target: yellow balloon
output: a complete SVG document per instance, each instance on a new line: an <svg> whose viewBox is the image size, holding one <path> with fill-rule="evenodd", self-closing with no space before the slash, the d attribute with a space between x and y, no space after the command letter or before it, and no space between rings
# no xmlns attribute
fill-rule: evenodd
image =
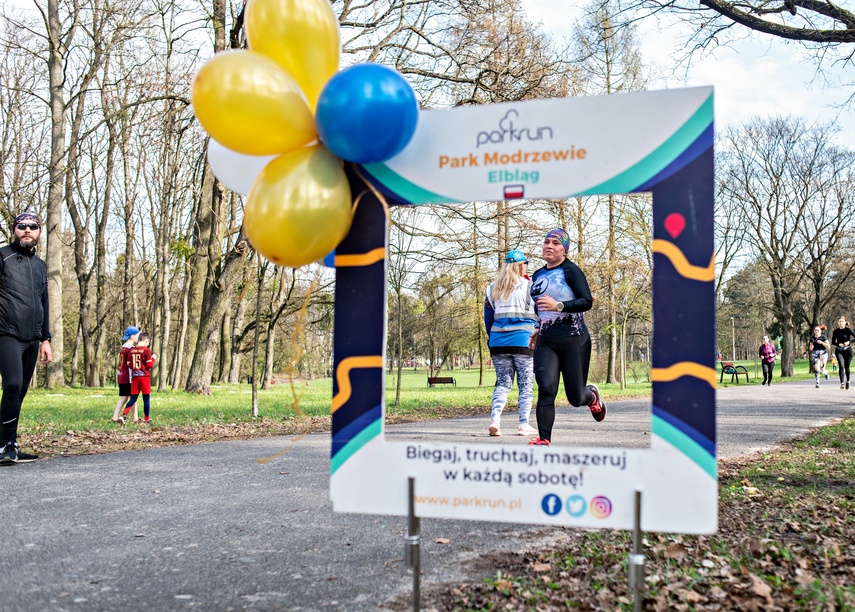
<svg viewBox="0 0 855 612"><path fill-rule="evenodd" d="M272 58L294 77L306 95L310 106L314 112L321 91L331 76L338 72L340 49L339 23L328 0L250 0L246 7L245 20L247 36L251 49Z"/></svg>
<svg viewBox="0 0 855 612"><path fill-rule="evenodd" d="M341 161L320 144L283 154L269 163L255 181L248 195L244 215L244 227L252 246L273 263L296 268L320 260L334 250L349 231L353 217L351 191Z"/></svg>
<svg viewBox="0 0 855 612"><path fill-rule="evenodd" d="M306 145L318 138L312 113L297 83L270 58L252 51L234 50L217 54L200 69L193 80L191 96L195 114L206 131L219 143L231 150L248 155L270 155L290 151Z"/></svg>

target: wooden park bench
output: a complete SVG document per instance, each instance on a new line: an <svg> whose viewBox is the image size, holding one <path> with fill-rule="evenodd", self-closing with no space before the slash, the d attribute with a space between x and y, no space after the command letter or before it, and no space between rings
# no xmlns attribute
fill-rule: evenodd
<svg viewBox="0 0 855 612"><path fill-rule="evenodd" d="M448 376L442 377L428 377L427 382L429 387L432 387L437 384L450 384L456 387L456 379L452 377Z"/></svg>
<svg viewBox="0 0 855 612"><path fill-rule="evenodd" d="M722 370L721 368L720 385L723 381L723 377L726 373L731 375L731 383L735 382L740 383L739 376L743 373L746 378L745 382L749 382L749 376L748 371L744 366L736 365L733 362L723 361L721 363Z"/></svg>

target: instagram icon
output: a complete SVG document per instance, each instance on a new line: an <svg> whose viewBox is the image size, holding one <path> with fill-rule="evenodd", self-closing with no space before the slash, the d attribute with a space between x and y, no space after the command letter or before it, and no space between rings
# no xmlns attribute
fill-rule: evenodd
<svg viewBox="0 0 855 612"><path fill-rule="evenodd" d="M612 505L610 500L604 496L596 496L590 500L590 511L593 516L600 519L604 519L609 517L612 511Z"/></svg>

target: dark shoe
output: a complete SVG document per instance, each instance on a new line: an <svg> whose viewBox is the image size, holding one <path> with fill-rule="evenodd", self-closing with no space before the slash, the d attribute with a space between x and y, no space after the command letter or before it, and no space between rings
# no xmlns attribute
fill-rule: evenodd
<svg viewBox="0 0 855 612"><path fill-rule="evenodd" d="M17 452L18 456L18 463L25 463L32 462L38 460L38 456L31 454L22 452L18 448Z"/></svg>
<svg viewBox="0 0 855 612"><path fill-rule="evenodd" d="M531 438L530 443L529 441L528 445L543 445L548 446L552 443L548 440L539 438Z"/></svg>
<svg viewBox="0 0 855 612"><path fill-rule="evenodd" d="M845 389L847 389L847 391L850 387L850 383L847 381L845 384Z"/></svg>
<svg viewBox="0 0 855 612"><path fill-rule="evenodd" d="M592 384L587 387L594 394L594 398L589 405L592 415L596 422L600 422L604 420L606 416L606 405L601 399L599 390L597 386Z"/></svg>
<svg viewBox="0 0 855 612"><path fill-rule="evenodd" d="M15 465L18 461L18 448L16 443L6 443L3 447L0 453L0 465Z"/></svg>

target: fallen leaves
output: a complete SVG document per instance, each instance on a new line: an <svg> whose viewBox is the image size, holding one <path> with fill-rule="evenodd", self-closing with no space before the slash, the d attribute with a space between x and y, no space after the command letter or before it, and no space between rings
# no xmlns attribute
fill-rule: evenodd
<svg viewBox="0 0 855 612"><path fill-rule="evenodd" d="M24 438L27 448L42 456L96 454L126 450L133 450L227 440L250 439L278 435L291 435L312 432L330 431L330 416L285 420L266 417L251 422L220 424L215 423L168 427L164 426L150 427L127 424L123 427L115 428L108 421L109 428L102 430L68 430L58 435L37 430L25 432Z"/></svg>
<svg viewBox="0 0 855 612"><path fill-rule="evenodd" d="M855 435L845 439L845 450L831 454L820 448L800 448L797 456L787 457L787 444L777 454L720 463L719 532L711 536L644 533L645 575L643 608L647 610L734 610L855 609L855 480L851 477L855 451ZM549 548L530 552L491 554L483 572L496 577L483 582L435 586L422 591L422 603L427 610L612 610L630 607L633 594L628 585L627 562L632 547L631 533L616 531L582 531L558 527L549 538L558 543ZM812 453L824 457L826 472L817 473ZM797 467L791 470L780 467L788 461Z"/></svg>

